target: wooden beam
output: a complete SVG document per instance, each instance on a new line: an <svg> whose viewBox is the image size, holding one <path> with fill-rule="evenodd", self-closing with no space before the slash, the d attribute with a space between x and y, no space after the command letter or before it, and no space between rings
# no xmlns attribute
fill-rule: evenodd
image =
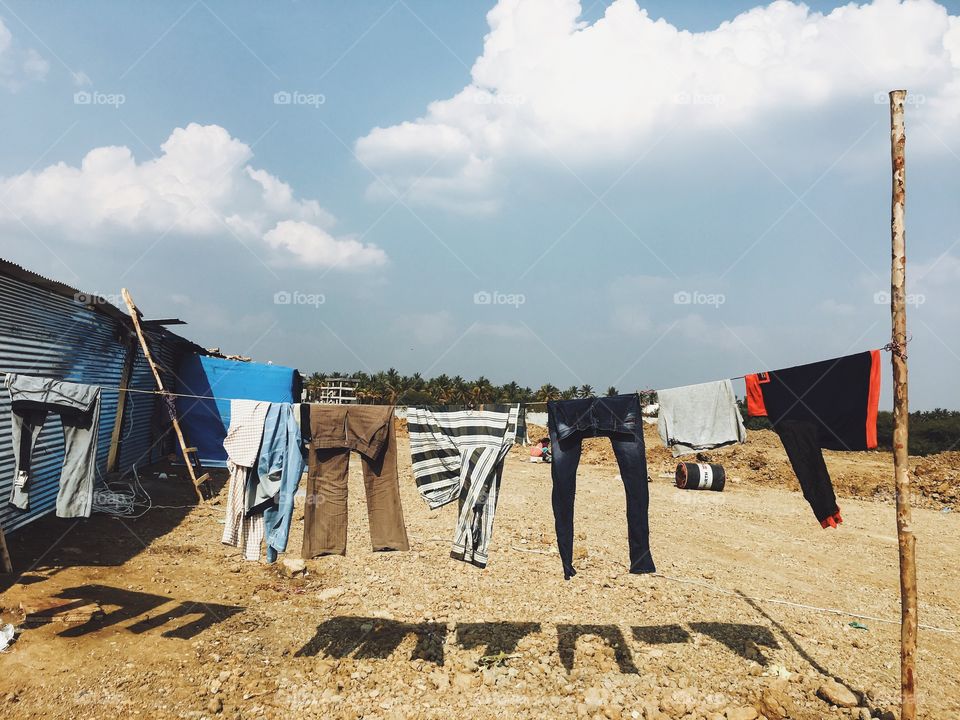
<svg viewBox="0 0 960 720"><path fill-rule="evenodd" d="M891 345L894 402L893 423L893 445L900 572L901 610L901 720L915 720L917 715L915 673L918 625L915 547L910 499L911 485L909 473L908 430L909 415L908 394L906 299L906 265L904 220L905 208L905 131L904 116L905 90L890 91L892 183L891 230L892 242L891 297L892 338Z"/></svg>

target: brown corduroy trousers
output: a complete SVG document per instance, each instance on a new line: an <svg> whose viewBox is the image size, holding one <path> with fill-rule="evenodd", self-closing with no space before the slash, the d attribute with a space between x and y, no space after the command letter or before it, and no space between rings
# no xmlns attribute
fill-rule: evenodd
<svg viewBox="0 0 960 720"><path fill-rule="evenodd" d="M389 406L339 405L313 404L309 406L310 437L304 537L302 557L308 558L329 554L345 554L347 537L347 509L349 454L355 450L361 457L372 545L373 551L396 550L409 550L399 491L397 464L397 445L394 427L394 408Z"/></svg>

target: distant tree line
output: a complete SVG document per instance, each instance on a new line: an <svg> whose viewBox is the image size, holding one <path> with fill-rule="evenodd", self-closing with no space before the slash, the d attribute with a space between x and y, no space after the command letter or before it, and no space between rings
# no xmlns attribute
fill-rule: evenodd
<svg viewBox="0 0 960 720"><path fill-rule="evenodd" d="M909 432L908 443L910 455L924 456L952 450L960 450L960 412L938 408L930 411L916 411L909 414ZM878 415L877 430L879 447L892 450L893 424L893 414L888 411L880 411Z"/></svg>
<svg viewBox="0 0 960 720"><path fill-rule="evenodd" d="M909 426L909 455L924 456L952 450L960 450L960 411L941 409L935 409L928 411L918 411L910 413ZM891 411L879 411L877 422L878 448L892 451L893 419ZM748 417L745 400L741 398L737 400L747 430L772 429L772 425L767 417Z"/></svg>
<svg viewBox="0 0 960 720"><path fill-rule="evenodd" d="M316 372L306 377L304 384L309 399L318 398L325 379L351 378L358 380L356 391L358 402L366 404L433 405L463 405L489 403L530 403L554 400L618 395L618 389L612 386L600 394L590 385L571 386L563 390L549 383L543 385L536 389L513 382L502 385L495 384L483 376L473 380L468 380L458 376L441 375L425 379L419 372L412 375L401 375L396 369L392 369L371 374L360 371L351 373L337 372ZM647 401L656 396L652 391L641 391L641 399Z"/></svg>

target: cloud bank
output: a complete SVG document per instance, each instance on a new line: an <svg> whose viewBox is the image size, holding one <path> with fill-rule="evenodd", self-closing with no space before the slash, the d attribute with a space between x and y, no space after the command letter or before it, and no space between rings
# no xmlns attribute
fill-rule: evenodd
<svg viewBox="0 0 960 720"><path fill-rule="evenodd" d="M748 11L708 32L692 33L652 18L633 0L615 0L593 25L580 20L582 9L579 0L501 0L487 15L489 26L482 55L472 64L471 83L451 98L431 102L422 117L385 128L377 127L356 142L357 156L382 179L369 187L371 196L407 192L411 201L470 211L489 211L496 207L508 165L557 157L567 163L594 162L641 150L667 129L681 123L686 132L725 127L740 130L775 116L806 115L851 104L886 103L886 90L906 86L936 132L955 133L960 116L960 19L932 0L880 0L862 5L851 4L821 15L802 4L781 0Z"/></svg>
<svg viewBox="0 0 960 720"><path fill-rule="evenodd" d="M61 162L38 171L0 179L0 222L15 226L22 222L36 231L51 230L66 239L81 242L105 242L113 238L155 238L172 233L202 237L232 235L246 243L260 243L275 264L292 264L316 268L358 269L384 265L388 259L383 250L348 236L336 237L330 232L335 218L315 200L297 199L291 187L275 176L251 165L252 149L219 126L191 124L184 128L176 128L161 146L161 155L139 163L128 146L105 146L88 151L78 167Z"/></svg>

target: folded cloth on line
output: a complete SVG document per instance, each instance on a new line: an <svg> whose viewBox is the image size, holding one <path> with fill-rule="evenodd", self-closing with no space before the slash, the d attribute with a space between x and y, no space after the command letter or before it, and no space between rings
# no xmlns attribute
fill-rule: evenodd
<svg viewBox="0 0 960 720"><path fill-rule="evenodd" d="M830 527L829 518L840 518L834 490L820 449L847 450L868 450L877 446L877 418L880 389L880 358L879 349L785 369L746 375L747 400L749 416L768 416L784 446L802 489L817 518L824 527Z"/></svg>
<svg viewBox="0 0 960 720"><path fill-rule="evenodd" d="M101 391L99 386L60 381L50 378L7 373L5 383L10 393L12 414L11 436L13 445L14 471L10 504L24 511L29 508L32 485L32 456L37 439L49 413L59 413L64 437L64 455L56 504L56 515L63 518L90 517L97 469L96 457L98 440Z"/></svg>
<svg viewBox="0 0 960 720"><path fill-rule="evenodd" d="M248 513L248 506L253 504L250 499L259 484L253 467L257 463L264 432L265 419L270 406L269 402L246 400L231 400L231 413L230 426L223 444L228 456L227 465L230 475L224 529L221 542L242 549L245 560L259 561L264 537L264 517L262 512Z"/></svg>
<svg viewBox="0 0 960 720"><path fill-rule="evenodd" d="M746 431L737 404L731 380L718 381L657 391L659 406L658 428L661 439L666 447L670 448L674 457L746 441Z"/></svg>
<svg viewBox="0 0 960 720"><path fill-rule="evenodd" d="M407 416L413 471L419 492L432 510L458 499L459 509L451 556L482 568L487 565L495 515L501 484L504 461L516 438L519 405L482 405L475 409L448 406L409 408Z"/></svg>

